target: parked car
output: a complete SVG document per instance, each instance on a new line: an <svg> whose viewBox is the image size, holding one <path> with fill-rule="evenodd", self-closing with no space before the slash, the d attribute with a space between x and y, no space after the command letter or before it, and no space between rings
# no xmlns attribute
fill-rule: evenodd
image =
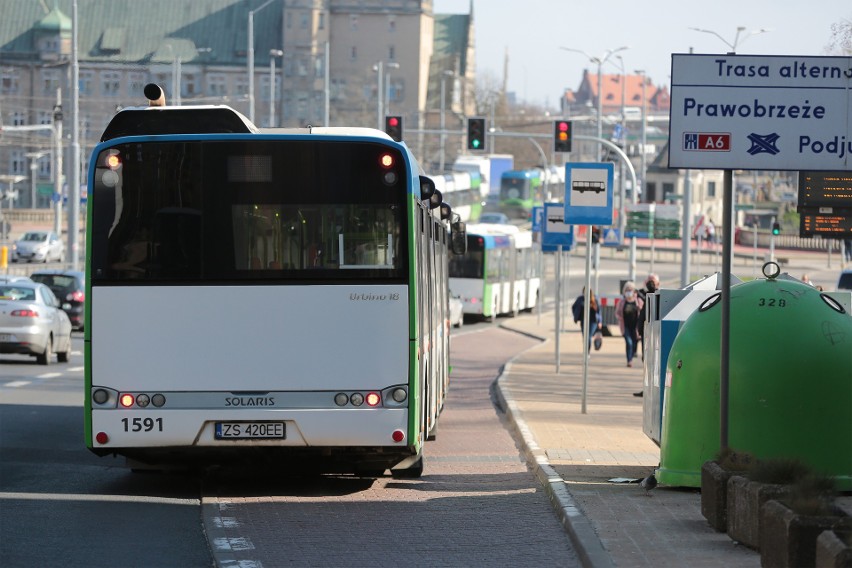
<svg viewBox="0 0 852 568"><path fill-rule="evenodd" d="M0 285L0 354L22 354L35 356L39 364L46 365L50 364L55 353L59 362L68 362L71 350L71 323L66 313L61 309L59 301L47 285L34 282L13 282Z"/></svg>
<svg viewBox="0 0 852 568"><path fill-rule="evenodd" d="M57 234L51 231L28 231L19 239L13 244L11 259L14 262L47 262L52 261L64 262L64 244Z"/></svg>
<svg viewBox="0 0 852 568"><path fill-rule="evenodd" d="M4 283L19 282L34 282L30 278L26 276L16 275L0 275L0 284Z"/></svg>
<svg viewBox="0 0 852 568"><path fill-rule="evenodd" d="M510 222L508 216L502 213L492 212L481 213L478 223L489 224L509 224Z"/></svg>
<svg viewBox="0 0 852 568"><path fill-rule="evenodd" d="M47 285L59 300L62 308L68 316L74 330L84 330L85 300L85 273L80 271L63 270L59 269L53 270L47 269L33 272L30 276L31 280Z"/></svg>
<svg viewBox="0 0 852 568"><path fill-rule="evenodd" d="M836 290L852 290L852 270L843 270L840 275L837 283Z"/></svg>
<svg viewBox="0 0 852 568"><path fill-rule="evenodd" d="M449 304L449 310L450 322L453 327L460 328L464 324L463 303L459 297L450 297Z"/></svg>

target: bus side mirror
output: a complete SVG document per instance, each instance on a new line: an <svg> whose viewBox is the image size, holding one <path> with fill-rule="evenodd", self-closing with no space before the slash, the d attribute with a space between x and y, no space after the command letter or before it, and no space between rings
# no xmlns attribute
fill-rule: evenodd
<svg viewBox="0 0 852 568"><path fill-rule="evenodd" d="M429 206L430 210L434 210L436 208L441 206L443 198L442 199L442 194L439 190L435 189L429 199Z"/></svg>
<svg viewBox="0 0 852 568"><path fill-rule="evenodd" d="M429 177L425 176L419 176L420 183L420 187L421 201L430 200L436 190L435 184Z"/></svg>
<svg viewBox="0 0 852 568"><path fill-rule="evenodd" d="M459 220L451 223L451 250L453 254L462 255L466 253L467 249L466 228L466 224Z"/></svg>

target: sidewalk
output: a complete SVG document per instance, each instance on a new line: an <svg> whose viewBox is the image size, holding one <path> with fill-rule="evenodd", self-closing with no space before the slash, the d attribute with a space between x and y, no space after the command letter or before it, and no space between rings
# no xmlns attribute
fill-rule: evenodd
<svg viewBox="0 0 852 568"><path fill-rule="evenodd" d="M696 489L658 487L648 496L637 483L616 483L607 481L614 478L640 479L652 473L660 462L659 448L642 432L642 398L632 396L642 388L643 374L640 356L631 368L626 367L625 346L622 336L605 337L601 350L591 354L587 380L586 414L581 414L582 378L582 341L579 326L570 322L560 339L560 374L556 374L553 313L532 314L500 321L501 327L546 340L508 363L497 383L497 393L513 426L522 438L527 460L542 483L585 566L680 566L759 567L760 554L733 542L727 534L714 531L700 513L700 492Z"/></svg>

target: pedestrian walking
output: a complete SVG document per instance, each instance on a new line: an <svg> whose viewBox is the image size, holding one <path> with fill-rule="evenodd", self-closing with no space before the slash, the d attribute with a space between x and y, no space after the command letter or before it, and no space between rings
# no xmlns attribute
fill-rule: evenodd
<svg viewBox="0 0 852 568"><path fill-rule="evenodd" d="M593 291L590 289L589 296L590 300L589 307L589 320L588 333L589 351L591 351L592 345L592 340L597 334L601 317L599 307ZM575 300L572 306L572 314L575 322L580 324L581 329L583 329L584 310L585 300L585 287L582 292ZM602 338L596 338L595 349L600 349Z"/></svg>
<svg viewBox="0 0 852 568"><path fill-rule="evenodd" d="M845 261L852 261L852 238L848 238L843 240L844 246Z"/></svg>
<svg viewBox="0 0 852 568"><path fill-rule="evenodd" d="M637 295L642 301L642 306L640 310L638 327L639 337L639 342L641 346L641 357L644 362L644 346L645 324L647 317L647 295L655 293L660 287L660 282L658 274L650 273L646 279L644 288L637 290Z"/></svg>
<svg viewBox="0 0 852 568"><path fill-rule="evenodd" d="M708 219L705 230L706 230L706 237L707 243L711 248L715 245L716 239L716 235L715 226L712 220Z"/></svg>
<svg viewBox="0 0 852 568"><path fill-rule="evenodd" d="M621 333L625 340L627 367L632 367L632 362L635 356L639 338L639 333L638 331L640 312L644 304L643 300L638 296L635 285L632 281L627 281L624 285L622 292L622 298L617 307L615 313Z"/></svg>

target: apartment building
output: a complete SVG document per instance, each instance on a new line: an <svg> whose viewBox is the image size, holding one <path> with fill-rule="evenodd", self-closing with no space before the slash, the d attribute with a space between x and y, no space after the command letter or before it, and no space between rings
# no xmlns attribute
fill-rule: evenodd
<svg viewBox="0 0 852 568"><path fill-rule="evenodd" d="M169 104L228 104L261 126L292 127L323 124L380 127L383 113L401 115L408 129L436 128L443 113L449 127L460 127L461 117L474 113L475 50L472 15L434 15L431 0L147 0L77 0L79 97L79 130L83 173L86 159L112 115L123 107L146 104L141 91L148 81L164 86ZM55 119L64 118L63 147L68 148L70 132L72 29L72 0L4 0L0 31L0 180L20 189L14 207L48 207L53 197ZM405 139L419 156L429 156L438 142L422 136Z"/></svg>

